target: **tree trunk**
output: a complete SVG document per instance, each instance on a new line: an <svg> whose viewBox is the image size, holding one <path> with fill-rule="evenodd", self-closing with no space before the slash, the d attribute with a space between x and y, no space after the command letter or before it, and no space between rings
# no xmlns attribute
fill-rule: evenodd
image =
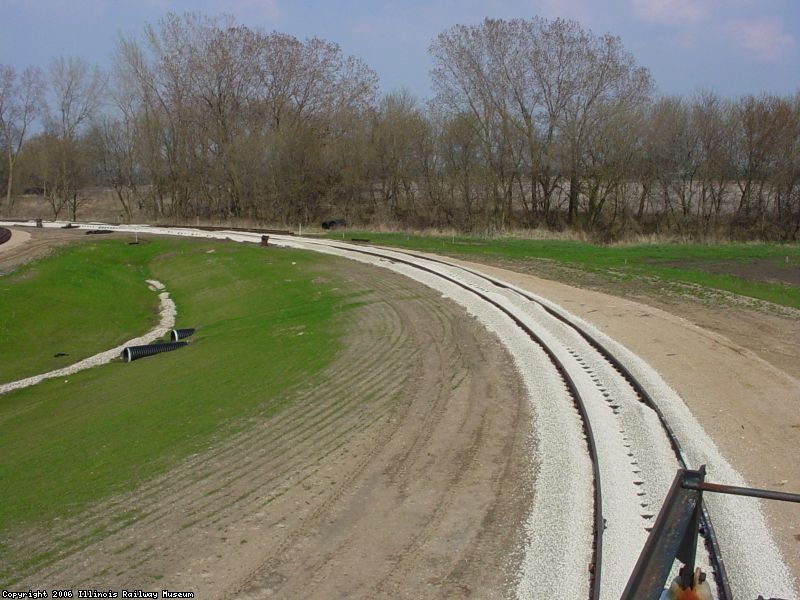
<svg viewBox="0 0 800 600"><path fill-rule="evenodd" d="M577 172L572 171L570 175L570 188L569 193L568 216L568 221L570 225L574 225L577 216L578 208L578 200L579 184Z"/></svg>
<svg viewBox="0 0 800 600"><path fill-rule="evenodd" d="M6 200L7 202L6 207L7 209L11 207L13 183L14 167L15 162L12 157L11 153L9 150L8 163L9 169L8 173L8 177L6 195Z"/></svg>
<svg viewBox="0 0 800 600"><path fill-rule="evenodd" d="M636 220L641 224L644 214L646 200L649 193L649 187L646 183L642 183L641 191L639 199L639 203L637 211Z"/></svg>

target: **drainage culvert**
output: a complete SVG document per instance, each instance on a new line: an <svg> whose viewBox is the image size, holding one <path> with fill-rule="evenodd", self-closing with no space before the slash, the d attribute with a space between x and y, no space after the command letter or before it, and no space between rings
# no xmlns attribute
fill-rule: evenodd
<svg viewBox="0 0 800 600"><path fill-rule="evenodd" d="M195 332L195 328L185 328L181 329L173 329L170 334L170 338L172 342L175 342L182 339L190 337Z"/></svg>
<svg viewBox="0 0 800 600"><path fill-rule="evenodd" d="M125 347L121 354L125 362L131 362L140 358L154 355L159 353L172 351L187 345L187 342L166 342L147 345Z"/></svg>

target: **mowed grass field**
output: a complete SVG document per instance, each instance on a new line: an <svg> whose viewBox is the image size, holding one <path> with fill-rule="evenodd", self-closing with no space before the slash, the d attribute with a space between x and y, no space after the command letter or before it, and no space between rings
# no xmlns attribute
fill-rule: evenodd
<svg viewBox="0 0 800 600"><path fill-rule="evenodd" d="M144 333L158 322L158 296L148 289L145 280L149 276L147 265L159 251L157 245L143 245L134 251L127 244L113 244L83 244L57 251L52 257L29 264L0 279L0 383L6 382L64 367L98 352L118 345L137 334Z"/></svg>
<svg viewBox="0 0 800 600"><path fill-rule="evenodd" d="M800 270L800 244L637 244L605 246L572 241L527 239L515 237L482 238L475 236L445 236L347 231L343 239L366 238L374 244L449 255L479 262L484 258L521 263L534 260L544 260L618 280L651 278L668 283L673 282L706 287L758 299L793 308L800 308L800 285L780 281L787 272ZM342 240L342 232L333 232L326 237ZM775 281L769 281L771 272L775 272Z"/></svg>
<svg viewBox="0 0 800 600"><path fill-rule="evenodd" d="M116 362L0 396L0 542L31 525L45 526L55 518L71 515L112 494L126 491L177 464L182 458L208 447L215 439L238 430L249 416L275 414L288 401L286 392L330 363L338 349L347 309L358 301L337 288L337 279L324 269L330 258L312 253L221 242L205 242L159 239L134 247L117 240L72 247L0 279L3 311L16 311L12 347L39 366L49 367L45 354L60 349L44 322L60 331L58 339L66 344L78 330L84 331L81 348L89 354L148 328L154 320L156 295L145 287L144 278L162 280L178 307L178 326L198 328L188 347L128 364ZM29 307L35 294L45 295L53 312L39 321ZM4 365L4 379L15 379L32 371L21 357L15 365ZM88 316L78 314L66 324L61 322L80 312L85 302L94 302ZM0 545L0 565L9 565L8 545ZM78 268L82 285L64 281ZM70 301L61 303L62 287ZM109 322L115 323L113 333L105 331Z"/></svg>

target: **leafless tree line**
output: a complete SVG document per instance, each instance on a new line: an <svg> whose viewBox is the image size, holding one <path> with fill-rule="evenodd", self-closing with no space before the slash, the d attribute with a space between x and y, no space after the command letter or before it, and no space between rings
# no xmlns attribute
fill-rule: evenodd
<svg viewBox="0 0 800 600"><path fill-rule="evenodd" d="M32 67L21 74L0 66L0 146L7 158L0 170L9 209L15 190L41 192L56 217L66 208L75 219L87 185L112 187L126 218L144 212L155 220L220 220L238 218L289 225L313 223L333 216L353 223L448 228L475 231L541 227L582 229L610 239L636 232L668 232L696 238L712 236L796 240L800 231L800 92L792 97L752 96L729 100L707 91L688 98L656 96L648 70L638 66L616 36L596 36L571 20L486 20L478 26L453 26L431 43L433 98L424 104L405 91L378 96L376 75L362 60L344 55L337 45L315 38L306 40L236 25L231 19L169 15L137 37L121 38L113 70L107 76L78 58L55 60L47 76ZM50 91L49 108L43 100L46 84ZM42 127L30 135L35 119Z"/></svg>

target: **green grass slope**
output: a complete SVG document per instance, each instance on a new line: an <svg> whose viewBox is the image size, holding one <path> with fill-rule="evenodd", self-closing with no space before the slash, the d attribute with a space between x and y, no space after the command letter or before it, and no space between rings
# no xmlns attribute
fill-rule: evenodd
<svg viewBox="0 0 800 600"><path fill-rule="evenodd" d="M341 322L353 300L333 288L340 283L326 270L326 284L317 278L322 268L333 259L310 253L227 243L160 240L127 252L141 251L141 278L146 272L166 284L178 307L178 326L199 328L188 348L127 364L117 362L0 396L0 564L4 563L2 538L26 524L46 524L50 519L71 514L108 495L128 490L234 430L248 416L270 414L283 408L289 388L314 375L331 361L340 345ZM117 266L118 249L112 243L93 250L97 264L108 258L108 270ZM35 267L45 273L50 260L62 262L66 257L44 260Z"/></svg>
<svg viewBox="0 0 800 600"><path fill-rule="evenodd" d="M0 277L0 382L8 382L66 366L144 333L157 323L158 296L148 289L145 280L148 276L147 264L157 250L155 246L132 247L122 243L104 241L96 243L76 245L60 249L55 256L26 265L8 275ZM55 357L58 352L67 355Z"/></svg>

